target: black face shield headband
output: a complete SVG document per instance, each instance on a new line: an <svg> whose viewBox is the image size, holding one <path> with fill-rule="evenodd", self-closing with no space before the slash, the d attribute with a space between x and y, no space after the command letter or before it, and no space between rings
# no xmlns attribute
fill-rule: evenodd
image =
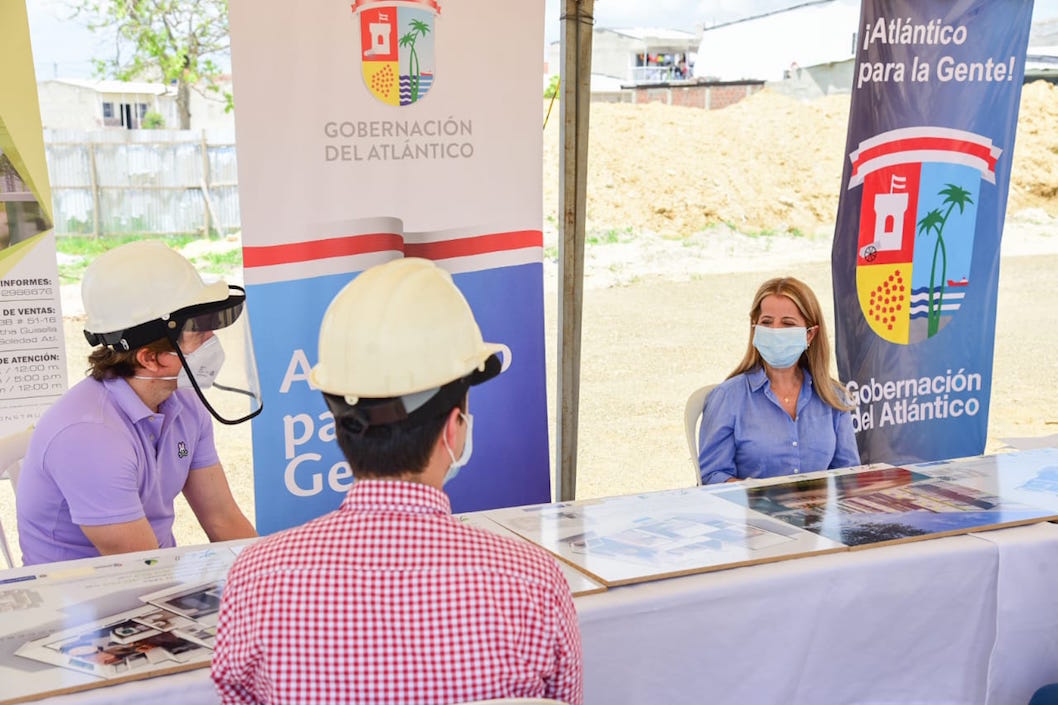
<svg viewBox="0 0 1058 705"><path fill-rule="evenodd" d="M229 296L221 301L198 304L179 309L165 317L159 318L118 331L99 333L83 330L87 342L93 346L104 345L116 351L130 351L166 337L177 349L181 332L196 331L202 332L222 329L234 323L242 313L245 301L245 292L243 288L235 285L229 285Z"/></svg>
<svg viewBox="0 0 1058 705"><path fill-rule="evenodd" d="M361 397L355 405L350 405L342 395L323 393L326 403L338 424L362 437L370 428L410 420L415 425L460 405L470 387L491 379L501 372L502 364L498 355L491 355L486 361L483 370L475 370L468 375L442 386L422 404L411 409L407 408L406 401L416 395L405 395L401 397L374 399Z"/></svg>

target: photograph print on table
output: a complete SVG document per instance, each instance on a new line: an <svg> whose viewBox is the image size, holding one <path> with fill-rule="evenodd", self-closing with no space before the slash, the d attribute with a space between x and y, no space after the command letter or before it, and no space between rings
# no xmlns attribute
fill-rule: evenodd
<svg viewBox="0 0 1058 705"><path fill-rule="evenodd" d="M6 572L0 590L0 703L5 705L210 666L216 631L217 609L226 574L242 544L229 543L169 549L69 561L65 563L17 568Z"/></svg>
<svg viewBox="0 0 1058 705"><path fill-rule="evenodd" d="M144 602L194 621L200 625L211 626L216 625L225 579L219 579L211 582L192 586L183 585L176 588L152 593L141 597Z"/></svg>
<svg viewBox="0 0 1058 705"><path fill-rule="evenodd" d="M707 488L691 488L583 501L492 510L486 516L540 546L607 585L612 586L785 559L804 555L846 550L841 544L716 498L715 493Z"/></svg>
<svg viewBox="0 0 1058 705"><path fill-rule="evenodd" d="M987 491L930 476L907 468L893 467L861 471L838 472L827 476L805 480L797 479L774 485L739 487L717 492L715 496L854 548L866 547L1036 522L1054 518L1058 512Z"/></svg>
<svg viewBox="0 0 1058 705"><path fill-rule="evenodd" d="M112 679L162 666L177 666L211 656L207 648L170 633L156 630L138 621L144 610L124 613L49 635L22 645L15 651L17 655L106 679Z"/></svg>
<svg viewBox="0 0 1058 705"><path fill-rule="evenodd" d="M908 466L914 472L976 489L1005 499L1043 508L1058 513L1058 448L1042 448L1025 451L1001 453L988 456L978 456L925 463Z"/></svg>
<svg viewBox="0 0 1058 705"><path fill-rule="evenodd" d="M558 561L559 567L569 586L573 597L606 591L606 586L591 577L567 562ZM507 528L491 520L480 512L453 515L463 524L520 542L527 542L526 539Z"/></svg>

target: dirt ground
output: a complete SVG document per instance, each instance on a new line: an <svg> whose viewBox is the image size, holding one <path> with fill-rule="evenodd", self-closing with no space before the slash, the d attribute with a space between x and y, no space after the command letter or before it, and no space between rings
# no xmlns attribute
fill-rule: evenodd
<svg viewBox="0 0 1058 705"><path fill-rule="evenodd" d="M593 105L588 213L591 219L585 273L577 494L585 498L694 485L695 477L682 426L684 400L695 387L724 379L741 356L748 336L747 305L763 279L780 274L797 276L813 287L828 315L833 310L829 258L848 108L847 97L800 103L764 92L720 112L663 106ZM1002 253L988 450L1000 448L1004 438L1058 434L1058 413L1048 381L1058 375L1058 313L1039 298L1040 282L1050 281L1058 267L1058 91L1050 84L1030 84L1024 90ZM554 458L557 285L555 214L557 203L557 122L554 112L544 135L545 302L549 425ZM239 504L253 518L253 488L249 425L217 426L218 447ZM81 331L83 319L76 315L65 318L71 384L82 376L87 351ZM186 505L178 503L176 535L181 545L206 541ZM13 500L8 482L0 484L0 517L9 539L15 539ZM64 287L64 302L78 301L76 287ZM76 303L64 304L64 311L76 313Z"/></svg>

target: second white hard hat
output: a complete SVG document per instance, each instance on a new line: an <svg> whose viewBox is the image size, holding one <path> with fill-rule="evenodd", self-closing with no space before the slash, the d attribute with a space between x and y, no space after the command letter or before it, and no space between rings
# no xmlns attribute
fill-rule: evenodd
<svg viewBox="0 0 1058 705"><path fill-rule="evenodd" d="M470 385L482 382L506 368L510 360L510 350L503 344L485 342L469 305L449 274L431 261L417 258L403 258L370 268L359 275L336 295L327 309L320 327L318 361L309 375L312 383L324 392L345 397L347 403L355 405L360 398L393 398L437 388L468 376ZM502 354L503 365L485 365L491 356Z"/></svg>

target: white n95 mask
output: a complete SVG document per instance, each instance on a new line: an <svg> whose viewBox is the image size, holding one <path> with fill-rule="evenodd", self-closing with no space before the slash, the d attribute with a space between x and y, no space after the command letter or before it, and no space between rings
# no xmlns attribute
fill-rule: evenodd
<svg viewBox="0 0 1058 705"><path fill-rule="evenodd" d="M185 364L180 371L177 377L178 388L193 388L188 375L189 368L200 388L205 389L212 386L225 361L225 353L218 337L212 336L192 352L184 355Z"/></svg>

